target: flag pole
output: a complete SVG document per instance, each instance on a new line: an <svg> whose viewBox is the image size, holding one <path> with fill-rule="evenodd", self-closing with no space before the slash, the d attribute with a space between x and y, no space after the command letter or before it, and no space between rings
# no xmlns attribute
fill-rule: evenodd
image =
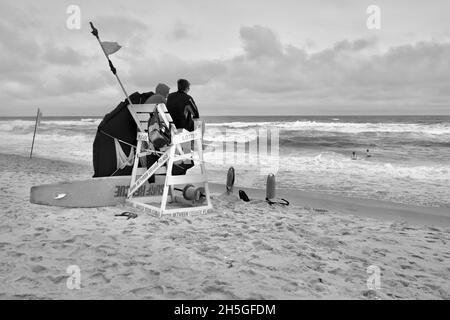
<svg viewBox="0 0 450 320"><path fill-rule="evenodd" d="M91 33L95 36L101 47L104 54L108 61L111 71L115 76L130 105L133 106L133 105L126 90L125 89L120 79L117 74L117 71L105 50L102 44L101 43L98 33L98 31L94 26L92 22L89 22L92 29Z"/></svg>
<svg viewBox="0 0 450 320"><path fill-rule="evenodd" d="M34 130L33 138L30 154L30 159L32 158L32 154L35 140L35 138L37 127L38 120L39 116L39 113L40 111L38 107L36 118Z"/></svg>

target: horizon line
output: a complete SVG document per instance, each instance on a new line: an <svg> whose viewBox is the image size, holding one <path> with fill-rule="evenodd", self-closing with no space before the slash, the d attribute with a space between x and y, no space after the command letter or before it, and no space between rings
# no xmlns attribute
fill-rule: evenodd
<svg viewBox="0 0 450 320"><path fill-rule="evenodd" d="M234 115L213 115L209 114L202 116L205 117L259 117L282 117L286 116L307 117L321 116L326 117L344 117L367 116L367 117L374 116L387 116L394 117L409 116L407 117L416 116L416 117L423 116L429 117L431 116L435 117L444 116L450 116L450 112L449 114L369 114L365 115L357 114L344 114L340 115L334 114L282 114L274 115L276 114L258 115L248 115L244 114ZM106 115L47 115L47 117L44 113L43 118L48 117L89 117L102 118ZM11 118L30 117L34 118L37 115L0 115L0 118Z"/></svg>

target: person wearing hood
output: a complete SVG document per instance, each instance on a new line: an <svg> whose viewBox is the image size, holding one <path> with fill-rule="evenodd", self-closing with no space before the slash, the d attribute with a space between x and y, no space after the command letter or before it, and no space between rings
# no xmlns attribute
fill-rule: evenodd
<svg viewBox="0 0 450 320"><path fill-rule="evenodd" d="M170 89L166 84L160 83L156 86L155 90L155 94L148 98L145 103L147 104L151 104L166 103L169 93Z"/></svg>

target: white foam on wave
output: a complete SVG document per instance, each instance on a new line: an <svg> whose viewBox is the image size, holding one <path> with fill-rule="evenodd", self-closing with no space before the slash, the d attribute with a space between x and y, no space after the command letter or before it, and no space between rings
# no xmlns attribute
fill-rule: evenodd
<svg viewBox="0 0 450 320"><path fill-rule="evenodd" d="M41 157L45 158L62 160L79 163L87 163L92 161L92 144L95 136L91 136L82 134L74 134L69 136L65 135L47 134L41 134L36 135L33 153L36 157ZM27 135L23 135L11 133L2 134L2 138L0 141L1 152L22 155L29 155L32 142L32 134Z"/></svg>
<svg viewBox="0 0 450 320"><path fill-rule="evenodd" d="M63 126L96 126L101 123L101 119L93 119L93 121L83 121L83 119L79 120L43 120L41 123L48 125Z"/></svg>
<svg viewBox="0 0 450 320"><path fill-rule="evenodd" d="M73 126L86 127L90 127L94 128L100 124L101 119L92 119L92 121L74 120L48 120L42 119L39 127L51 127L57 129L60 127L68 127ZM5 132L28 131L34 129L35 124L35 120L10 120L6 121L1 119L0 124L0 131Z"/></svg>
<svg viewBox="0 0 450 320"><path fill-rule="evenodd" d="M334 132L349 133L380 132L401 133L409 133L437 135L450 135L450 123L427 124L405 123L364 123L342 122L328 122L306 121L297 120L299 121L281 122L239 122L213 123L207 124L207 126L218 127L241 128L241 129L255 127L276 127L284 130L301 131L315 131Z"/></svg>
<svg viewBox="0 0 450 320"><path fill-rule="evenodd" d="M29 129L34 128L35 124L35 121L25 120L14 120L6 121L2 120L1 122L0 120L0 131L5 132L10 132L20 130L25 130Z"/></svg>
<svg viewBox="0 0 450 320"><path fill-rule="evenodd" d="M82 117L81 122L92 122L98 124L100 123L102 119L96 118L83 118Z"/></svg>
<svg viewBox="0 0 450 320"><path fill-rule="evenodd" d="M370 161L365 158L357 160L352 160L348 157L332 152L327 152L314 155L292 156L285 157L282 162L287 170L292 171L298 171L324 173L336 173L343 174L349 177L357 175L364 177L382 178L383 176L387 178L403 178L415 180L442 181L450 181L450 164L444 165L433 164L416 166L399 163L389 163Z"/></svg>
<svg viewBox="0 0 450 320"><path fill-rule="evenodd" d="M225 128L211 127L207 129L204 136L204 140L214 142L237 142L242 143L255 140L258 135L257 131L254 129L245 129Z"/></svg>

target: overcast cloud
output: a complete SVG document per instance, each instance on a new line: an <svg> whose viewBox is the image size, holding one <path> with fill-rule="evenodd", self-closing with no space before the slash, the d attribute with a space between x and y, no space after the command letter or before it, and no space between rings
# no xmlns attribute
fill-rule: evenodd
<svg viewBox="0 0 450 320"><path fill-rule="evenodd" d="M68 30L66 24L68 1L12 1L0 0L0 87L0 116L15 115L32 115L38 106L48 115L103 115L124 98L108 67L97 43L89 32L88 21L94 21L104 41L118 41L124 47L111 57L128 91L151 91L160 82L165 82L175 91L177 78L187 77L193 84L191 91L203 114L411 114L450 114L450 21L445 13L450 11L449 1L394 1L349 1L298 1L235 1L219 2L202 0L185 2L111 1L79 2L82 14L82 29ZM369 4L378 4L382 11L382 29L377 31L366 29L366 9Z"/></svg>

